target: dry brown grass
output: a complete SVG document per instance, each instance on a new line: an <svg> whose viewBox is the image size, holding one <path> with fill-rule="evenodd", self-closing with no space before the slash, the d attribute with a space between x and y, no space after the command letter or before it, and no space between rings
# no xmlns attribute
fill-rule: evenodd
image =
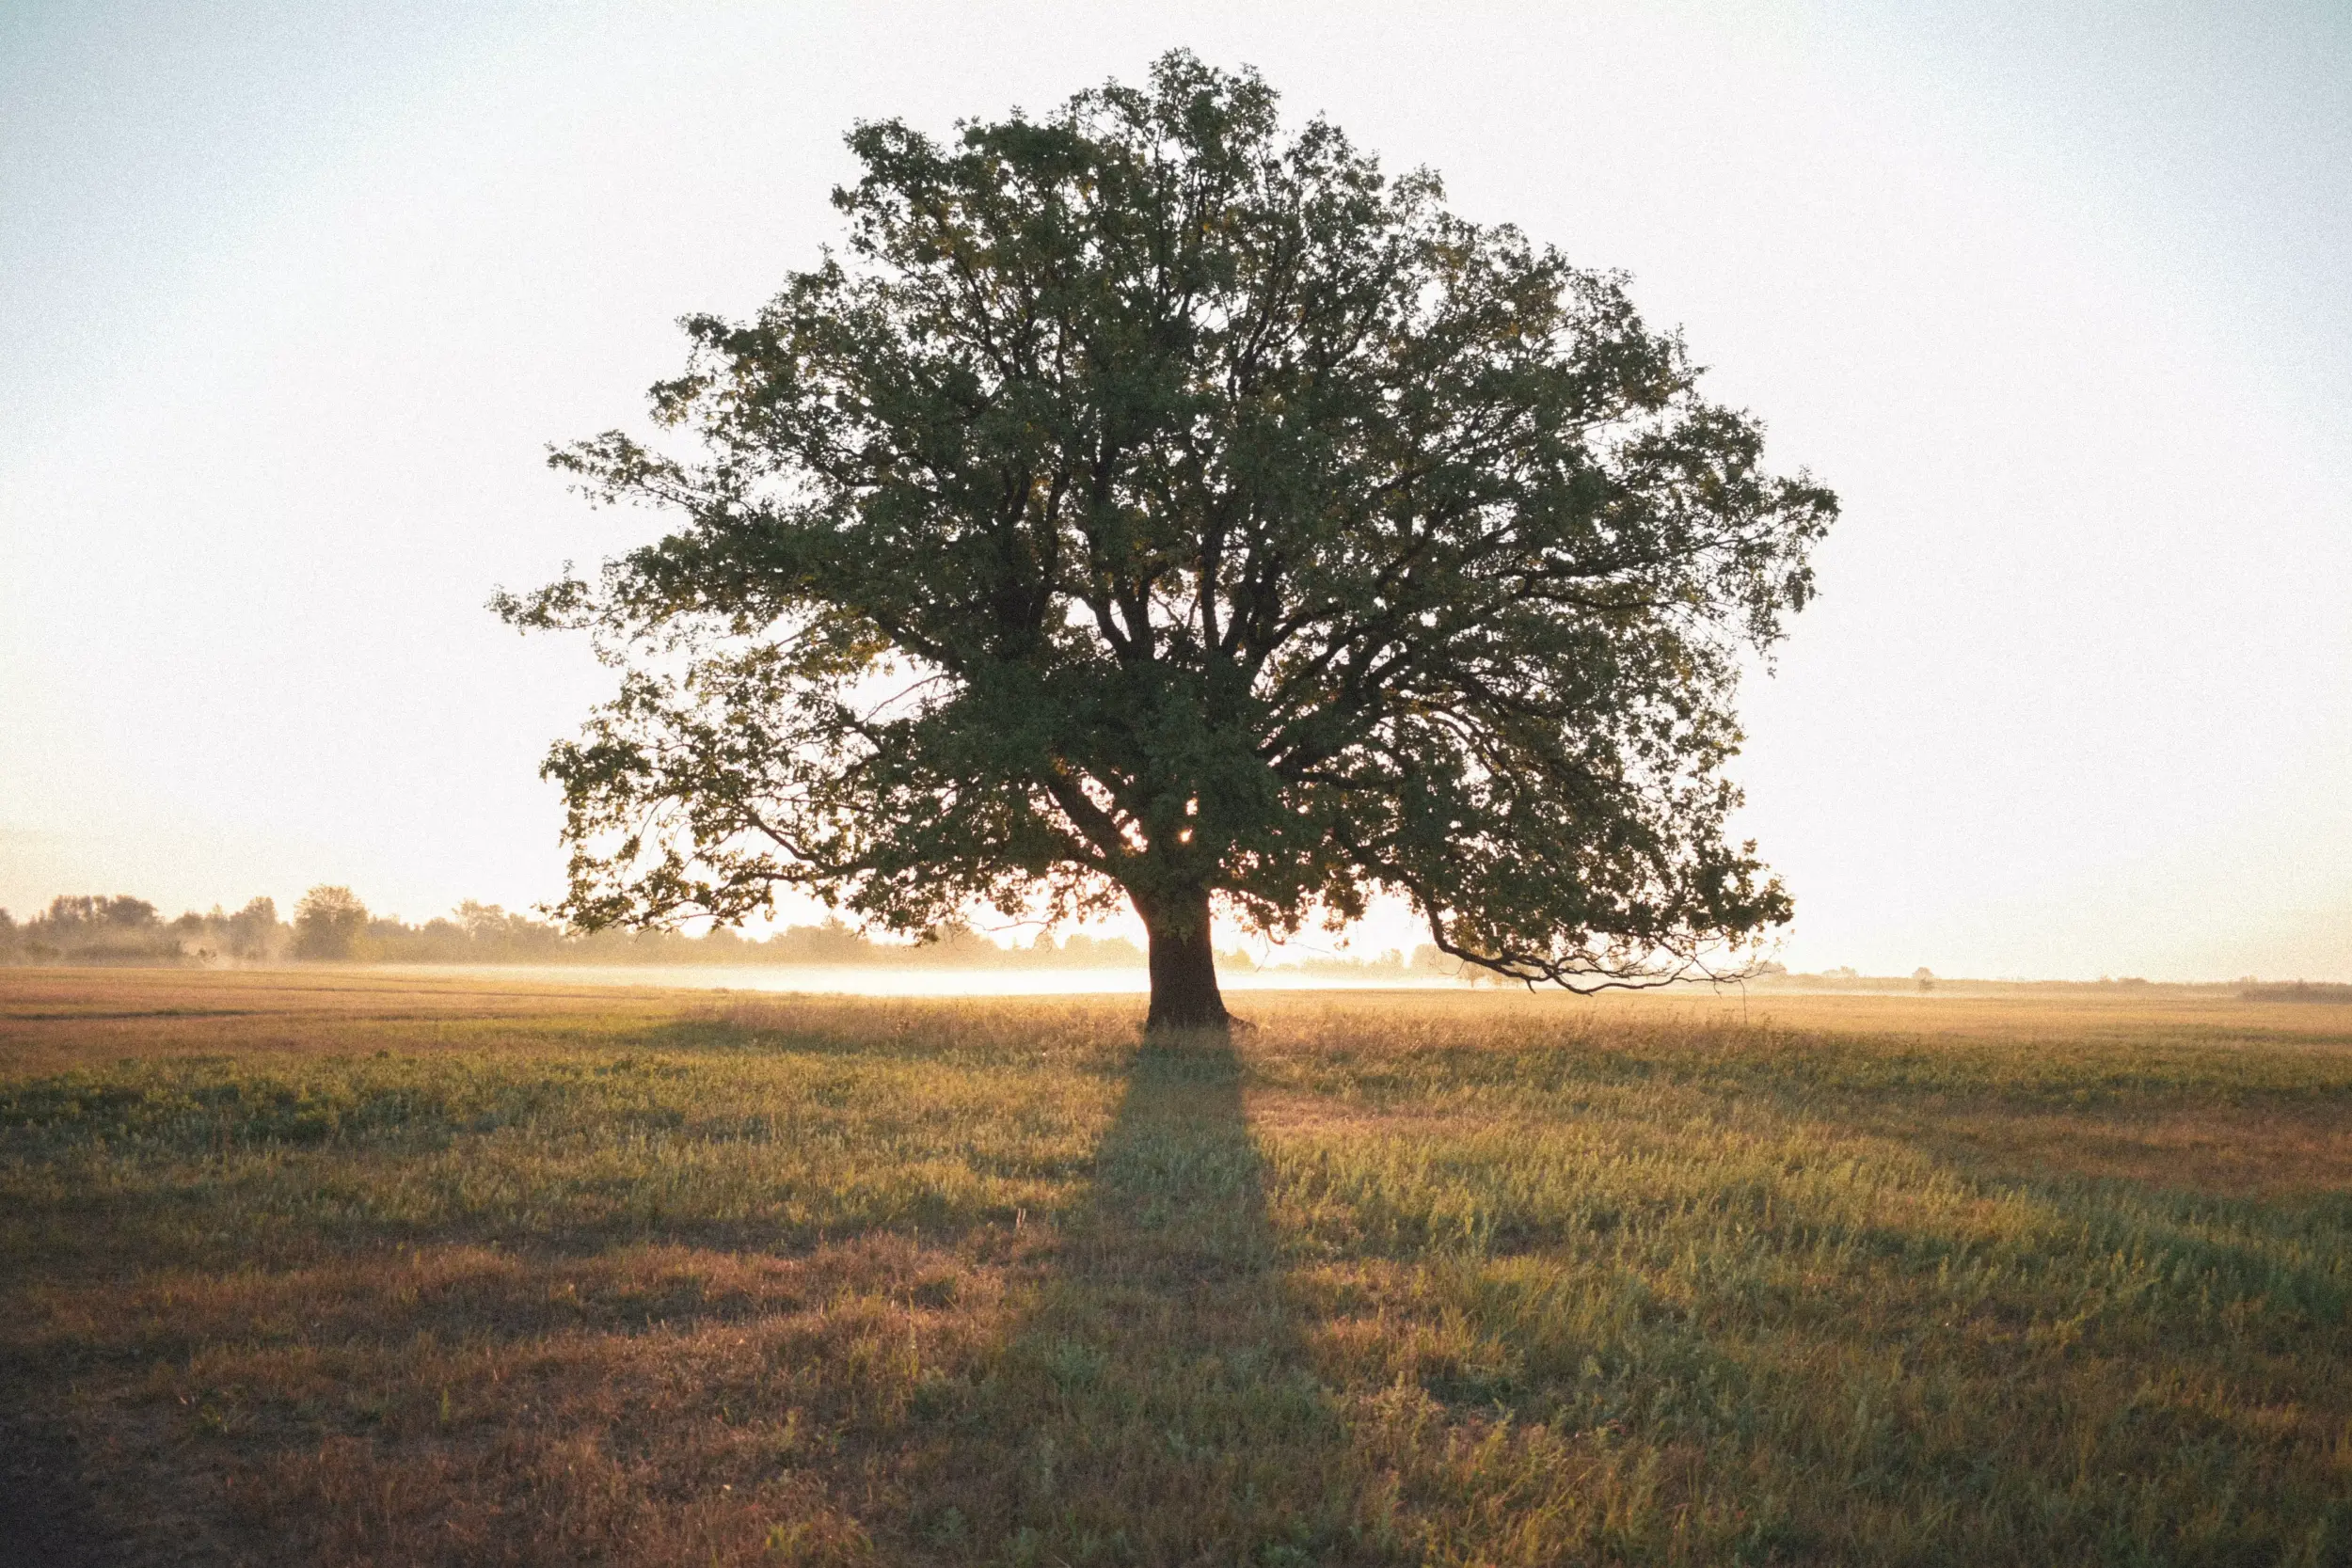
<svg viewBox="0 0 2352 1568"><path fill-rule="evenodd" d="M0 969L0 1075L62 1071L130 1054L144 1058L223 1053L346 1053L389 1044L405 1052L579 1043L679 1016L682 998L676 991L585 985L565 987L415 975L393 970L302 969L233 971Z"/></svg>
<svg viewBox="0 0 2352 1568"><path fill-rule="evenodd" d="M1259 1028L1233 1048L1136 1051L1134 1001L887 1003L495 984L364 973L0 973L0 1394L75 1465L127 1561L434 1563L2318 1562L2352 1558L2352 1009L2158 998L1776 997L1249 997Z"/></svg>

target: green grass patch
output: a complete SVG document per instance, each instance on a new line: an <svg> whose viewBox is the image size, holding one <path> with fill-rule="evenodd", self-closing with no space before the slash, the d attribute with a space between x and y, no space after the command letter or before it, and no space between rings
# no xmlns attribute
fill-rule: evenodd
<svg viewBox="0 0 2352 1568"><path fill-rule="evenodd" d="M615 1016L509 1008L476 1040L463 1002L389 995L246 1050L229 1033L150 1053L39 1039L39 1066L0 1079L0 1378L27 1422L69 1436L128 1561L1176 1563L2329 1563L2352 1555L2352 1049L2328 1009L2141 1006L2090 1017L1922 1002L1907 1019L1823 1000L1742 1020L1736 1006L1486 998L1264 1002L1237 1043L1139 1050L1126 1004L669 1001Z"/></svg>

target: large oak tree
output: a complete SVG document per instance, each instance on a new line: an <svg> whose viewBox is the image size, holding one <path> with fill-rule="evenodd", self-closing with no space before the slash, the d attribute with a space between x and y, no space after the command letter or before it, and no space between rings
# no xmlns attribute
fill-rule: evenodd
<svg viewBox="0 0 2352 1568"><path fill-rule="evenodd" d="M1510 977L1585 988L1657 981L1711 964L1788 915L1785 891L1727 832L1738 671L1808 598L1807 553L1836 512L1830 491L1763 468L1757 421L1703 398L1680 339L1645 325L1618 277L1448 213L1433 175L1388 176L1327 122L1284 134L1269 87L1170 54L1141 87L1104 86L1041 118L968 123L945 146L896 121L860 125L848 139L865 174L836 195L847 240L748 322L690 317L691 364L652 394L657 436L609 434L555 453L598 497L667 509L675 531L582 579L497 601L516 624L593 628L620 689L546 765L568 797L569 919L583 926L756 913L783 888L809 891L882 927L917 931L979 905L1055 918L1130 902L1149 930L1152 1026L1222 1026L1209 927L1215 902L1271 929L1359 914L1375 891L1410 900L1442 951Z"/></svg>

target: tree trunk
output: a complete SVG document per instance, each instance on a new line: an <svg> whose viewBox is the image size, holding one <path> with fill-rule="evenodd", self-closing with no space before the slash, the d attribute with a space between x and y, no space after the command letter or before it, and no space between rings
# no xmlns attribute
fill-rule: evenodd
<svg viewBox="0 0 2352 1568"><path fill-rule="evenodd" d="M1227 1033L1230 1022L1215 972L1208 895L1205 889L1149 899L1137 895L1134 901L1147 927L1151 994L1146 1031L1203 1030Z"/></svg>

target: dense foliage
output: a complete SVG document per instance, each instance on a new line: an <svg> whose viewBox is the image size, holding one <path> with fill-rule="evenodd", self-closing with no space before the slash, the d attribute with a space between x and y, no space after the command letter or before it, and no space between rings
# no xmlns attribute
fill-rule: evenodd
<svg viewBox="0 0 2352 1568"><path fill-rule="evenodd" d="M674 446L613 432L557 453L597 497L668 509L677 531L581 579L497 602L518 625L592 627L624 674L617 697L548 763L566 789L575 855L565 914L587 927L761 911L780 885L809 889L883 927L920 929L977 902L1057 915L1131 901L1152 932L1155 1021L1220 1022L1206 930L1213 895L1264 929L1358 915L1377 890L1408 898L1443 951L1515 977L1582 986L1663 979L1786 918L1789 900L1724 824L1739 797L1720 772L1740 739L1731 704L1742 652L1770 646L1811 593L1806 555L1836 511L1828 490L1764 469L1757 421L1704 399L1679 338L1645 325L1620 277L1446 212L1433 175L1389 177L1327 122L1284 135L1270 88L1176 54L1156 64L1148 86L1083 92L1049 118L969 124L945 148L898 121L860 126L849 139L865 174L834 198L848 220L847 254L798 274L752 322L691 317L691 364L653 396Z"/></svg>

